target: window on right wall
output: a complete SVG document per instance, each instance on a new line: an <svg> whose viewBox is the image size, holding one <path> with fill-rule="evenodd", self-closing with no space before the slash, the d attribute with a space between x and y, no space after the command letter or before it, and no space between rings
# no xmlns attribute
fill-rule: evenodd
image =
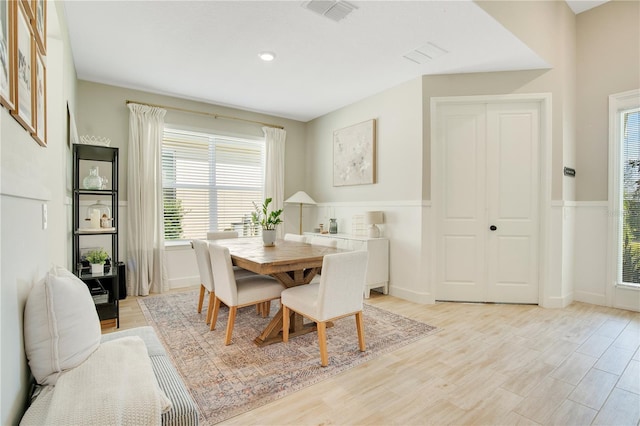
<svg viewBox="0 0 640 426"><path fill-rule="evenodd" d="M611 172L611 189L614 217L612 231L615 248L615 284L627 286L640 287L640 90L610 96L610 134L612 146L610 162Z"/></svg>

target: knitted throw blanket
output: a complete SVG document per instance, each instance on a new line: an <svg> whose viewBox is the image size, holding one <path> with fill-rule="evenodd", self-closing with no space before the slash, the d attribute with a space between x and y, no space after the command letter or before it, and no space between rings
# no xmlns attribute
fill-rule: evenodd
<svg viewBox="0 0 640 426"><path fill-rule="evenodd" d="M139 337L131 336L103 343L98 348L84 363L62 375L51 391L49 408L41 424L64 425L161 425L161 413L171 410L171 403L159 387L152 368L145 344ZM38 404L40 397L33 404Z"/></svg>

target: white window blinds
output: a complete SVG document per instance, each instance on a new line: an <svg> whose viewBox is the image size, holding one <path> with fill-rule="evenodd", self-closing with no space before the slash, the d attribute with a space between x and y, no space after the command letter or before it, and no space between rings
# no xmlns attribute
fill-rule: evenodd
<svg viewBox="0 0 640 426"><path fill-rule="evenodd" d="M622 283L640 284L640 109L633 109L621 112L620 122L622 127L620 134L622 139L623 171L622 199L623 204L622 255Z"/></svg>
<svg viewBox="0 0 640 426"><path fill-rule="evenodd" d="M165 128L162 151L165 240L205 238L207 231L226 230L237 230L240 236L255 235L255 230L251 223L251 213L254 209L253 202L261 204L264 184L264 142L247 140L195 132Z"/></svg>

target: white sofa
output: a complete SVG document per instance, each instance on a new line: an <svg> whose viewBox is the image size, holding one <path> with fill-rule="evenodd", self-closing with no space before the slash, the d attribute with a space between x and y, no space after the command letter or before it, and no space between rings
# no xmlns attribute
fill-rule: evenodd
<svg viewBox="0 0 640 426"><path fill-rule="evenodd" d="M147 326L101 335L99 322L92 299L85 284L63 268L54 267L43 280L35 284L29 296L25 309L25 350L36 385L28 408L21 421L21 425L65 424L134 424L197 425L200 417L196 405L152 327Z"/></svg>

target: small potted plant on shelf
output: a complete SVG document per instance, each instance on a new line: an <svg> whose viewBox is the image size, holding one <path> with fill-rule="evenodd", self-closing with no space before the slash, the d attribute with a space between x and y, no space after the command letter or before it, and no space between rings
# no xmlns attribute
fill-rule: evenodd
<svg viewBox="0 0 640 426"><path fill-rule="evenodd" d="M104 265L106 261L109 257L108 253L102 248L96 249L90 251L85 255L85 259L90 263L91 267L91 274L99 274L104 273Z"/></svg>
<svg viewBox="0 0 640 426"><path fill-rule="evenodd" d="M252 214L252 222L262 227L263 246L272 246L275 244L276 234L276 226L282 222L280 216L283 211L282 209L276 210L272 210L269 214L268 209L269 204L272 202L272 198L266 198L261 207L260 207L254 202L255 211Z"/></svg>

